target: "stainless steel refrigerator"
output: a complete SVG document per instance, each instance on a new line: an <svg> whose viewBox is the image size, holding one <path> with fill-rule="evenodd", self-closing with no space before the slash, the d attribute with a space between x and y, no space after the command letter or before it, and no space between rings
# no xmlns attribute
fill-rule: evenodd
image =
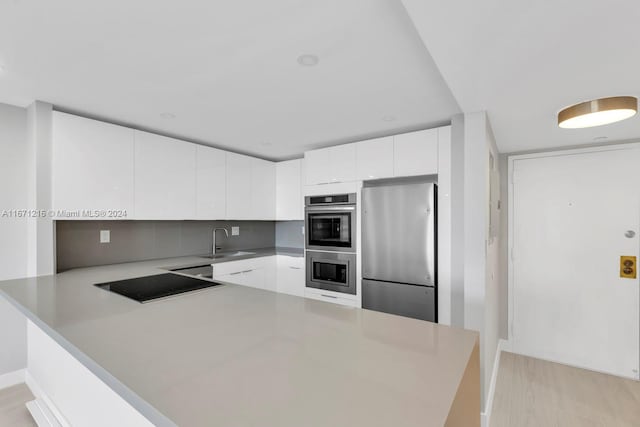
<svg viewBox="0 0 640 427"><path fill-rule="evenodd" d="M366 183L362 191L362 278L362 304L363 308L419 319L437 322L437 186L434 182L404 181L383 181Z"/></svg>

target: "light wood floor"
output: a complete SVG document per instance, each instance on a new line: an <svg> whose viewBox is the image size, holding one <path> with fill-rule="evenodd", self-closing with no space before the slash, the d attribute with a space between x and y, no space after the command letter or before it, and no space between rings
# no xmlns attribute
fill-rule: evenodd
<svg viewBox="0 0 640 427"><path fill-rule="evenodd" d="M0 426L23 427L38 427L26 408L25 403L34 399L34 397L28 387L24 384L21 384L0 390Z"/></svg>
<svg viewBox="0 0 640 427"><path fill-rule="evenodd" d="M640 382L634 381L505 352L501 356L490 423L490 427L593 427L640 427Z"/></svg>

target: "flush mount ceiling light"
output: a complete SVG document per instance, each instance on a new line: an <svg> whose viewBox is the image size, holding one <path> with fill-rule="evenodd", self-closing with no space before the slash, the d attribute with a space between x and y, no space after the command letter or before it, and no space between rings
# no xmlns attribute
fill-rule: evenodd
<svg viewBox="0 0 640 427"><path fill-rule="evenodd" d="M619 96L599 99L585 102L571 106L563 110L558 113L558 127L570 129L583 128L599 126L616 122L632 117L637 113L637 98L629 96Z"/></svg>
<svg viewBox="0 0 640 427"><path fill-rule="evenodd" d="M314 66L318 64L319 60L318 56L310 54L303 54L298 57L297 60L298 63L303 66Z"/></svg>

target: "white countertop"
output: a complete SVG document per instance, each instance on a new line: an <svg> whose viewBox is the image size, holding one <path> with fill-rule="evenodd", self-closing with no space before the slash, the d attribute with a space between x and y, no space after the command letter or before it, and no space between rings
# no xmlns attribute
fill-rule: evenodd
<svg viewBox="0 0 640 427"><path fill-rule="evenodd" d="M334 426L443 426L477 339L477 333L417 320L230 284L215 287L143 304L94 287L94 283L165 273L161 267L202 263L202 258L186 257L70 270L57 275L0 282L0 293L95 374L156 425L205 426L317 427Z"/></svg>

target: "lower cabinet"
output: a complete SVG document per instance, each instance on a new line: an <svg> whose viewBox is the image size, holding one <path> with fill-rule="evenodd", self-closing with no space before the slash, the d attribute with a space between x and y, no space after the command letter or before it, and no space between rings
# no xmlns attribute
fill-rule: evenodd
<svg viewBox="0 0 640 427"><path fill-rule="evenodd" d="M282 293L303 297L305 289L305 264L304 257L294 257L282 255L278 255L277 260L276 291Z"/></svg>
<svg viewBox="0 0 640 427"><path fill-rule="evenodd" d="M270 277L272 276L271 272L273 269L272 265L275 261L275 257L269 256L242 260L219 263L213 265L213 279L225 282L246 286L263 289L269 288Z"/></svg>
<svg viewBox="0 0 640 427"><path fill-rule="evenodd" d="M216 276L215 279L222 281L245 286L264 289L266 284L265 276L263 268L254 268L251 269L240 271L221 276Z"/></svg>
<svg viewBox="0 0 640 427"><path fill-rule="evenodd" d="M305 284L305 265L304 258L282 255L275 255L243 260L224 262L213 265L213 276L214 280L273 291L298 296L304 296Z"/></svg>

